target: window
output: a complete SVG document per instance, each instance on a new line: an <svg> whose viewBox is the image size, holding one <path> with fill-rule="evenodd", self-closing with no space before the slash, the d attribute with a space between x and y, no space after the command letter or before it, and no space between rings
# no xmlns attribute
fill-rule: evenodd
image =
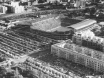
<svg viewBox="0 0 104 78"><path fill-rule="evenodd" d="M86 59L87 66L89 63L89 59Z"/></svg>
<svg viewBox="0 0 104 78"><path fill-rule="evenodd" d="M98 68L96 69L100 70L100 64L98 62Z"/></svg>

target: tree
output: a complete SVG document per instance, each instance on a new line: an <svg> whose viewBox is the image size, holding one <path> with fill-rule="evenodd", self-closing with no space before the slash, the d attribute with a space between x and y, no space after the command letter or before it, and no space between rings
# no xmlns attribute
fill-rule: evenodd
<svg viewBox="0 0 104 78"><path fill-rule="evenodd" d="M5 68L4 67L0 67L0 78L1 78L6 75L7 72Z"/></svg>

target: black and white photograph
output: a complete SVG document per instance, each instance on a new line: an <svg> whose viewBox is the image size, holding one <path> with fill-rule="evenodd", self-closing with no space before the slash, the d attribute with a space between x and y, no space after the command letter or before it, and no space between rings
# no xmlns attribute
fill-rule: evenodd
<svg viewBox="0 0 104 78"><path fill-rule="evenodd" d="M0 0L0 78L104 78L104 24L104 0Z"/></svg>

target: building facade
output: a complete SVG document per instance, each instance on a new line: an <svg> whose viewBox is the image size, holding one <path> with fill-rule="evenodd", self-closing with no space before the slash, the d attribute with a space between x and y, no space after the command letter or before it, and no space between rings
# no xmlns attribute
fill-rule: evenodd
<svg viewBox="0 0 104 78"><path fill-rule="evenodd" d="M93 32L89 31L90 32L87 31L85 32L84 32L76 34L73 35L72 39L75 44L87 47L93 49L103 52L104 52L104 39L100 37L95 36L95 35Z"/></svg>
<svg viewBox="0 0 104 78"><path fill-rule="evenodd" d="M72 43L57 43L59 44L52 45L51 49L51 53L58 56L58 57L63 58L76 63L81 64L87 67L94 69L96 71L104 72L104 54L102 52L91 49L77 45L76 45Z"/></svg>
<svg viewBox="0 0 104 78"><path fill-rule="evenodd" d="M6 14L8 8L6 6L0 5L0 13L2 14Z"/></svg>
<svg viewBox="0 0 104 78"><path fill-rule="evenodd" d="M14 9L14 13L20 13L25 12L25 10L24 6L19 5L20 2L18 1L19 2L11 1L11 5Z"/></svg>

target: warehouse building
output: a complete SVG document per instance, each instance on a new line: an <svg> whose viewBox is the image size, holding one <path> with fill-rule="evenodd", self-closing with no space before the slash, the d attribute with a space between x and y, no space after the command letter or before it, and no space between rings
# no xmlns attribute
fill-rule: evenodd
<svg viewBox="0 0 104 78"><path fill-rule="evenodd" d="M91 19L87 19L85 20L80 22L72 25L67 28L70 28L74 29L75 33L76 32L82 31L81 32L86 30L90 30L94 28L96 25L97 21Z"/></svg>

